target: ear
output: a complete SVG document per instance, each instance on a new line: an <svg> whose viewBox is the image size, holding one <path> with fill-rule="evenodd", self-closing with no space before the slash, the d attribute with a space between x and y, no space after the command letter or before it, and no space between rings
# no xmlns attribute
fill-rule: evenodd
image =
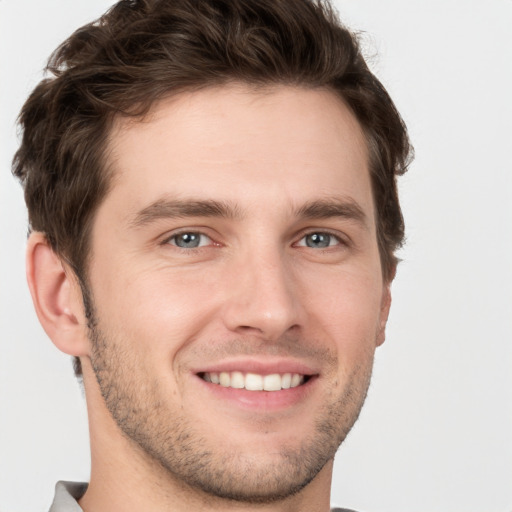
<svg viewBox="0 0 512 512"><path fill-rule="evenodd" d="M378 330L376 340L376 346L379 346L383 344L385 340L385 331L391 305L391 280L384 283L382 294L379 322Z"/></svg>
<svg viewBox="0 0 512 512"><path fill-rule="evenodd" d="M83 356L88 354L89 348L86 320L82 300L81 291L74 273L69 267L64 265L60 257L56 255L49 245L45 235L39 232L34 232L29 236L26 261L27 279L35 309L41 325L54 344L63 352L75 356Z"/></svg>

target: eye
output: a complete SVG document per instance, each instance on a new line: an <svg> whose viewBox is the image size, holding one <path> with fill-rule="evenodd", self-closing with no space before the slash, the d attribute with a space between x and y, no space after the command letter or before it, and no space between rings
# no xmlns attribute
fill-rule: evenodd
<svg viewBox="0 0 512 512"><path fill-rule="evenodd" d="M166 243L185 249L192 249L209 245L213 242L209 237L204 234L196 232L183 232L174 235L168 239Z"/></svg>
<svg viewBox="0 0 512 512"><path fill-rule="evenodd" d="M304 246L312 248L326 248L338 245L341 243L339 238L329 233L323 232L314 232L306 235L298 242L297 246Z"/></svg>

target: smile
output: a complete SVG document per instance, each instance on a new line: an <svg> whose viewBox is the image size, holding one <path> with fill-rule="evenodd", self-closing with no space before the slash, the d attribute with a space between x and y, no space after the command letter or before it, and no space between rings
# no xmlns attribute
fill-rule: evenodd
<svg viewBox="0 0 512 512"><path fill-rule="evenodd" d="M281 374L277 373L267 375L263 375L254 373L244 373L240 371L226 372L205 372L199 375L205 381L228 388L241 389L245 389L251 391L278 391L298 387L306 382L308 376L296 373L285 373Z"/></svg>

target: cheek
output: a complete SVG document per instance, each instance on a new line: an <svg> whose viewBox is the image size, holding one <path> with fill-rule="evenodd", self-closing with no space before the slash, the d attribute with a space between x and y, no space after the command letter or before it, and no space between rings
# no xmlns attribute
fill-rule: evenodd
<svg viewBox="0 0 512 512"><path fill-rule="evenodd" d="M344 358L349 358L351 354L355 357L362 356L375 347L376 336L380 325L380 317L382 290L382 283L379 273L367 274L343 273L341 272L325 281L322 293L317 289L310 294L310 298L308 302L308 312L315 320L315 324L320 325Z"/></svg>
<svg viewBox="0 0 512 512"><path fill-rule="evenodd" d="M112 272L97 281L94 299L103 325L108 325L109 329L116 333L116 337L123 337L127 343L134 345L134 350L164 354L160 351L165 349L171 356L198 333L214 313L215 309L211 299L213 283L209 283L206 277L195 272L171 272L165 269L137 269L127 270L123 266L123 272Z"/></svg>

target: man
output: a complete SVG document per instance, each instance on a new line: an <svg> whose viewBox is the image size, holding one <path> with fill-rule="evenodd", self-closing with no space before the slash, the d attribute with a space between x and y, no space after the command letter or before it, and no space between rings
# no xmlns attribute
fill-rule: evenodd
<svg viewBox="0 0 512 512"><path fill-rule="evenodd" d="M328 511L333 457L357 418L367 392L375 349L384 341L396 263L394 252L403 240L403 223L396 190L396 176L406 170L409 148L405 127L385 90L368 69L350 32L340 25L328 5L302 0L189 0L155 1L121 1L97 22L76 31L49 60L52 77L39 83L19 116L24 135L13 168L24 185L31 230L27 254L28 280L38 318L57 348L75 357L75 373L83 379L89 416L91 444L90 484L59 484L51 511L209 510Z"/></svg>

